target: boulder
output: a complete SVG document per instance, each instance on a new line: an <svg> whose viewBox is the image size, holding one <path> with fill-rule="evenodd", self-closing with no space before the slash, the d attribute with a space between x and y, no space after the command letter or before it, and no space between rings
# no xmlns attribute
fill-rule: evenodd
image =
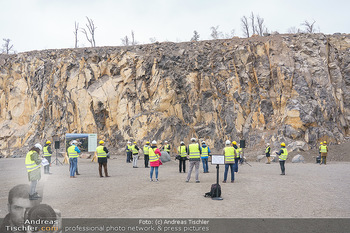
<svg viewBox="0 0 350 233"><path fill-rule="evenodd" d="M163 163L167 162L171 160L171 158L168 152L164 151L161 151L161 157L160 158L162 162Z"/></svg>
<svg viewBox="0 0 350 233"><path fill-rule="evenodd" d="M297 155L295 155L292 159L292 163L304 163L305 160L303 156L299 154Z"/></svg>

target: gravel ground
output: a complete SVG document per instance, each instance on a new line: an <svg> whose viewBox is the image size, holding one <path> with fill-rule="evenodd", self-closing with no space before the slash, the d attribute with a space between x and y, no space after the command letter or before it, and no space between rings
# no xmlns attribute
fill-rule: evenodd
<svg viewBox="0 0 350 233"><path fill-rule="evenodd" d="M194 170L190 183L185 183L186 174L178 172L178 161L170 161L161 166L159 170L159 182L149 182L149 168L143 168L143 160L139 161L139 168L132 168L132 164L125 164L125 157L110 159L108 165L111 178L99 178L98 173L97 163L93 163L88 159L79 159L78 165L81 175L74 179L69 178L68 165L60 166L52 165L52 175L44 175L39 183L39 189L43 191L43 202L61 211L63 217L81 217L118 218L132 217L139 218L161 217L170 218L206 218L213 217L236 218L253 218L257 217L272 218L295 218L350 217L350 172L350 162L331 162L325 166L321 166L314 163L294 164L287 162L286 167L286 176L280 176L279 163L268 164L251 162L252 167L245 164L240 167L234 183L222 183L224 167L220 166L220 179L223 201L216 201L204 197L204 193L209 191L211 184L216 183L216 167L210 164L209 173L203 174L200 166L200 183L194 183ZM1 190L0 195L0 219L7 214L7 199L8 191L15 185L22 183L28 183L23 158L0 159Z"/></svg>

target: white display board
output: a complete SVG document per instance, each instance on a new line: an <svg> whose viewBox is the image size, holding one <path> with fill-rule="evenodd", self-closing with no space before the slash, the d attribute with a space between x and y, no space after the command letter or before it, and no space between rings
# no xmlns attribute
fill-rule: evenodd
<svg viewBox="0 0 350 233"><path fill-rule="evenodd" d="M96 151L97 145L97 134L89 134L88 137L88 150L89 152L93 152Z"/></svg>
<svg viewBox="0 0 350 233"><path fill-rule="evenodd" d="M211 156L212 158L212 162L211 160L212 165L218 165L216 164L222 165L226 164L225 163L224 155L213 155Z"/></svg>

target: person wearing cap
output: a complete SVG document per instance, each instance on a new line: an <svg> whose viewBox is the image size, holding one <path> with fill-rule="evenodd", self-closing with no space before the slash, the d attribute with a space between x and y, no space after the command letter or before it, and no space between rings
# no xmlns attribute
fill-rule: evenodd
<svg viewBox="0 0 350 233"><path fill-rule="evenodd" d="M132 151L131 141L129 141L127 142L126 151L127 156L126 161L127 163L131 163Z"/></svg>
<svg viewBox="0 0 350 233"><path fill-rule="evenodd" d="M265 164L270 164L270 155L271 151L270 144L269 143L265 144L267 145L265 151L265 152L267 159L267 163Z"/></svg>
<svg viewBox="0 0 350 233"><path fill-rule="evenodd" d="M188 153L190 162L190 166L187 177L186 182L189 182L194 165L195 167L195 173L196 183L200 183L199 178L199 169L201 152L201 148L197 142L196 144L196 139L194 138L191 139L191 144L189 144L188 149Z"/></svg>
<svg viewBox="0 0 350 233"><path fill-rule="evenodd" d="M288 152L286 148L284 147L286 146L284 142L281 143L281 148L279 152L276 152L277 155L279 155L279 161L281 170L281 174L279 175L285 175L285 162L287 158L288 154Z"/></svg>
<svg viewBox="0 0 350 233"><path fill-rule="evenodd" d="M36 191L36 187L38 182L41 178L41 164L42 160L39 156L40 151L42 150L42 146L38 143L37 142L29 151L26 155L25 163L28 174L28 178L31 183L30 184L29 200L36 200L40 198L41 198Z"/></svg>
<svg viewBox="0 0 350 233"><path fill-rule="evenodd" d="M170 150L171 148L169 143L168 145L168 141L164 141L165 144L162 148L162 150L166 151L170 156Z"/></svg>
<svg viewBox="0 0 350 233"><path fill-rule="evenodd" d="M72 146L68 147L67 152L69 158L70 166L70 178L76 178L75 173L76 173L78 157L78 154L81 152L77 146L78 142L75 140L74 140L70 143L71 145Z"/></svg>
<svg viewBox="0 0 350 233"><path fill-rule="evenodd" d="M188 152L187 147L186 147L184 142L182 141L181 140L180 145L178 148L178 153L180 157L179 160L179 172L180 174L183 170L184 174L186 171L186 167L187 153Z"/></svg>
<svg viewBox="0 0 350 233"><path fill-rule="evenodd" d="M205 141L202 141L201 154L201 158L203 165L203 172L205 173L209 173L208 166L208 158L211 152L209 146L206 145Z"/></svg>
<svg viewBox="0 0 350 233"><path fill-rule="evenodd" d="M145 167L146 168L150 167L148 166L149 164L149 152L150 144L149 146L150 142L148 141L146 141L146 143L143 148L144 157Z"/></svg>
<svg viewBox="0 0 350 233"><path fill-rule="evenodd" d="M234 161L235 159L234 168L234 172L238 173L238 165L240 157L240 150L237 145L237 142L236 141L232 141L233 148L235 149L235 154Z"/></svg>
<svg viewBox="0 0 350 233"><path fill-rule="evenodd" d="M134 145L131 146L132 150L133 166L133 168L137 168L138 155L139 149L137 145L137 143L135 140Z"/></svg>
<svg viewBox="0 0 350 233"><path fill-rule="evenodd" d="M51 145L51 141L48 140L43 148L43 153L44 157L49 163L48 165L44 166L44 174L53 174L51 173L50 173L51 159L52 154Z"/></svg>
<svg viewBox="0 0 350 233"><path fill-rule="evenodd" d="M320 165L323 164L327 165L326 164L326 160L328 152L327 142L325 140L321 146L320 145L321 158Z"/></svg>
<svg viewBox="0 0 350 233"><path fill-rule="evenodd" d="M108 150L105 146L103 140L100 140L99 144L100 144L96 149L98 159L99 169L99 173L100 177L104 177L102 174L102 165L104 169L105 177L108 177L109 177L107 167L107 159L109 151Z"/></svg>
<svg viewBox="0 0 350 233"><path fill-rule="evenodd" d="M160 159L161 153L159 149L157 147L157 143L154 139L149 150L149 159L151 168L150 173L150 180L152 183L153 179L153 174L155 170L155 172L156 180L154 181L158 182L158 169L161 164L162 164Z"/></svg>
<svg viewBox="0 0 350 233"><path fill-rule="evenodd" d="M234 183L235 177L234 178L235 166L235 161L236 151L234 147L232 145L231 147L231 142L228 140L227 139L225 143L225 147L223 150L224 158L225 162L225 166L224 177L223 183L226 183L229 168L231 171L231 183Z"/></svg>

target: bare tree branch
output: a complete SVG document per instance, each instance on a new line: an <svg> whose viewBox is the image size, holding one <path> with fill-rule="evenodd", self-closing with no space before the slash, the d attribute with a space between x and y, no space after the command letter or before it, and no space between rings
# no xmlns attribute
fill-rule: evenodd
<svg viewBox="0 0 350 233"><path fill-rule="evenodd" d="M13 45L10 45L10 41L12 40L4 38L4 39L2 40L6 42L2 45L3 49L2 48L3 53L7 54L11 54L10 53L13 48ZM16 52L14 51L13 51L14 53Z"/></svg>
<svg viewBox="0 0 350 233"><path fill-rule="evenodd" d="M263 35L266 30L265 31L266 27L264 25L264 19L262 18L258 15L257 18L257 27L256 31L258 35L263 36Z"/></svg>
<svg viewBox="0 0 350 233"><path fill-rule="evenodd" d="M122 44L122 45L127 46L129 46L129 40L128 36L123 37L125 38L121 38Z"/></svg>
<svg viewBox="0 0 350 233"><path fill-rule="evenodd" d="M224 38L226 39L230 39L234 37L235 33L235 30L233 29L229 32L231 33L225 33L225 34Z"/></svg>
<svg viewBox="0 0 350 233"><path fill-rule="evenodd" d="M98 27L95 27L93 20L88 18L89 17L86 17L88 21L88 25L87 23L86 26L89 31L90 38L88 35L87 31L83 28L82 27L82 31L86 36L87 40L90 42L91 46L91 47L95 47L96 45L95 40L94 36L95 38L95 29Z"/></svg>
<svg viewBox="0 0 350 233"><path fill-rule="evenodd" d="M250 20L251 20L252 35L256 34L256 28L255 21L255 17L253 12L251 12Z"/></svg>
<svg viewBox="0 0 350 233"><path fill-rule="evenodd" d="M306 20L305 19L304 23L300 24L304 26L305 26L306 32L307 33L315 33L315 30L314 25L316 21L315 20L311 23Z"/></svg>
<svg viewBox="0 0 350 233"><path fill-rule="evenodd" d="M249 38L250 36L249 29L249 25L248 20L246 16L243 16L241 19L242 26L242 30L245 37Z"/></svg>
<svg viewBox="0 0 350 233"><path fill-rule="evenodd" d="M218 31L219 25L218 25L215 27L213 26L210 28L212 32L211 33L211 37L214 39L218 39L223 36L223 33Z"/></svg>
<svg viewBox="0 0 350 233"><path fill-rule="evenodd" d="M192 38L191 37L191 41L199 41L199 38L200 36L196 30L194 30L193 34L194 32L194 34Z"/></svg>
<svg viewBox="0 0 350 233"><path fill-rule="evenodd" d="M135 40L135 37L133 29L131 32L132 42L131 40L131 45L137 45L138 43L139 42Z"/></svg>
<svg viewBox="0 0 350 233"><path fill-rule="evenodd" d="M79 23L75 22L75 30L73 32L75 36L75 48L79 47L78 46L78 37Z"/></svg>

